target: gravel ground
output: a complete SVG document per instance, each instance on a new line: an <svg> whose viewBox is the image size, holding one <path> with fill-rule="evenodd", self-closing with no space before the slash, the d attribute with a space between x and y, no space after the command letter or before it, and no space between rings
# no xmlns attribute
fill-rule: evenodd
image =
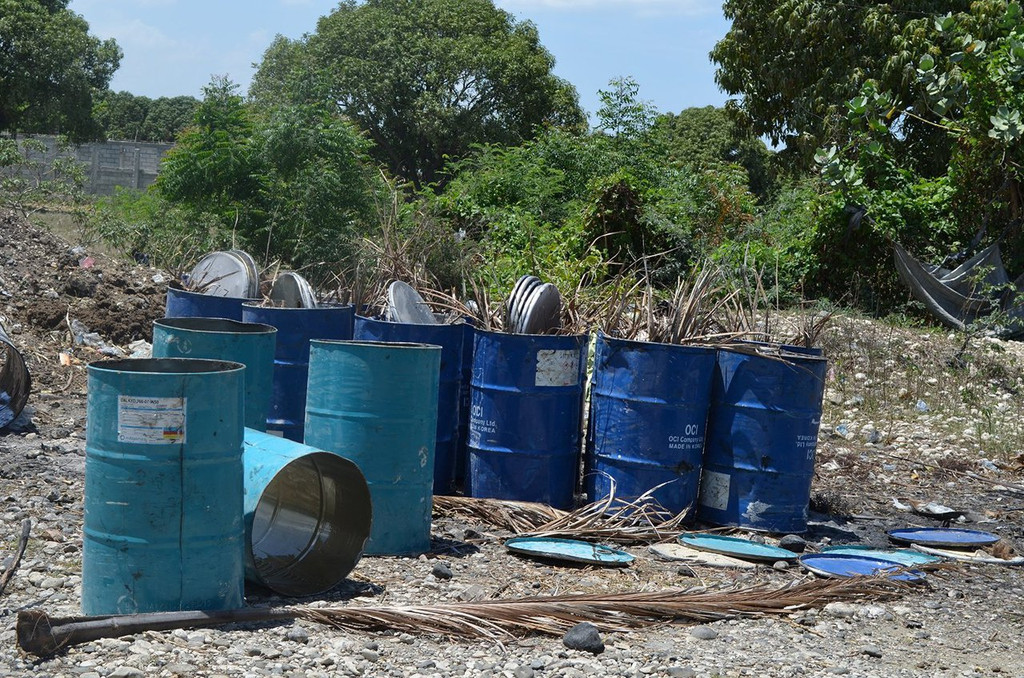
<svg viewBox="0 0 1024 678"><path fill-rule="evenodd" d="M774 618L730 619L702 625L676 624L601 634L605 649L598 654L568 648L559 636L532 636L503 643L387 632L354 634L305 621L145 633L90 642L43 660L18 652L14 628L17 611L39 607L52 616L80 615L86 363L147 338L151 320L162 315L165 273L91 255L9 216L0 216L0 311L3 323L31 369L35 386L25 416L0 435L0 570L10 568L24 518L33 521L27 551L0 601L0 674L72 677L193 676L664 676L1024 676L1024 581L1020 568L995 565L962 565L927 576L927 584L885 602L835 603ZM813 490L811 531L804 535L811 550L839 542L885 546L887 529L941 524L902 508L913 502L939 501L963 514L954 524L998 533L1010 546L1024 545L1021 389L1024 385L1024 351L1018 343L950 336L933 330L900 328L858 318L837 318L822 340L831 366ZM658 561L643 544L626 548L638 558L628 569L566 567L518 558L503 549L501 528L440 515L433 524L434 551L418 558L364 558L340 587L317 599L290 601L255 588L246 591L248 604L371 605L436 604L518 596L789 583L811 577L795 567L730 570ZM98 335L92 346L74 343L73 319Z"/></svg>

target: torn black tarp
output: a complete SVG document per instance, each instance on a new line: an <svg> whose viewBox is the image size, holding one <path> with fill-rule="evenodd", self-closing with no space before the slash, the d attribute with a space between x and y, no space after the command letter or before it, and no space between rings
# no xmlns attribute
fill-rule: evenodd
<svg viewBox="0 0 1024 678"><path fill-rule="evenodd" d="M1011 283L1001 260L998 242L984 249L953 270L920 263L898 244L893 244L895 265L900 276L917 300L924 304L928 310L946 325L961 330L980 319L992 316L1000 310L1005 318L994 317L997 326L992 329L999 336L1014 338L1024 335L1024 295L1021 295L1024 275Z"/></svg>

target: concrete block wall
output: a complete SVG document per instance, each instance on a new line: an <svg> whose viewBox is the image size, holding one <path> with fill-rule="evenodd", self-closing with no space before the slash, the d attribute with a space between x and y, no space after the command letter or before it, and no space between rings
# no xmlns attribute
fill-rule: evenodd
<svg viewBox="0 0 1024 678"><path fill-rule="evenodd" d="M114 141L86 143L64 151L58 150L56 138L51 136L34 136L46 145L46 151L42 158L49 166L57 156L73 156L84 168L86 181L85 192L96 195L111 195L118 186L127 188L144 189L153 183L157 176L161 159L173 145L165 143Z"/></svg>

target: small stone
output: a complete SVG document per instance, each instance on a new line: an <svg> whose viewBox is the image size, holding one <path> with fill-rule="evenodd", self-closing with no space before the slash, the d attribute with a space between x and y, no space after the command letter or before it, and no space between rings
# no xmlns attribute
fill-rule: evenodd
<svg viewBox="0 0 1024 678"><path fill-rule="evenodd" d="M694 669L687 667L673 666L666 669L666 674L672 678L693 678L697 675Z"/></svg>
<svg viewBox="0 0 1024 678"><path fill-rule="evenodd" d="M824 608L824 612L832 616L840 618L851 618L855 616L857 611L857 607L849 603L837 602L828 603Z"/></svg>
<svg viewBox="0 0 1024 678"><path fill-rule="evenodd" d="M591 652L594 654L600 654L605 650L605 646L602 640L598 630L594 625L588 622L582 622L571 628L563 637L563 643L567 648Z"/></svg>
<svg viewBox="0 0 1024 678"><path fill-rule="evenodd" d="M367 649L363 649L360 653L363 658L367 661L373 663L379 661L380 657L379 653L373 650Z"/></svg>
<svg viewBox="0 0 1024 678"><path fill-rule="evenodd" d="M447 564L442 562L438 562L433 566L431 574L436 578L440 580L450 580L453 576L453 572Z"/></svg>
<svg viewBox="0 0 1024 678"><path fill-rule="evenodd" d="M690 636L700 640L711 640L717 638L718 632L714 629L708 626L700 625L702 626L697 626L690 630Z"/></svg>
<svg viewBox="0 0 1024 678"><path fill-rule="evenodd" d="M176 676L188 676L192 674L196 671L195 667L188 664L180 663L174 663L166 666L167 671Z"/></svg>
<svg viewBox="0 0 1024 678"><path fill-rule="evenodd" d="M458 598L460 601L469 602L481 600L486 597L486 591L482 586L474 584L468 587L458 594Z"/></svg>
<svg viewBox="0 0 1024 678"><path fill-rule="evenodd" d="M868 656L876 658L881 658L882 654L881 650L877 646L871 645L867 645L862 648L862 653Z"/></svg>
<svg viewBox="0 0 1024 678"><path fill-rule="evenodd" d="M782 537L779 541L779 546L794 553L803 553L805 550L807 545L806 540L798 535L790 534Z"/></svg>
<svg viewBox="0 0 1024 678"><path fill-rule="evenodd" d="M305 628L296 626L289 629L286 635L287 640L302 643L304 644L309 642L309 633Z"/></svg>
<svg viewBox="0 0 1024 678"><path fill-rule="evenodd" d="M519 666L514 672L514 678L535 678L535 671L531 668L527 666Z"/></svg>
<svg viewBox="0 0 1024 678"><path fill-rule="evenodd" d="M784 571L790 569L790 564L784 560L780 560L773 563L773 569L780 571Z"/></svg>
<svg viewBox="0 0 1024 678"><path fill-rule="evenodd" d="M108 674L108 678L143 678L145 674L138 668L126 666L121 666Z"/></svg>

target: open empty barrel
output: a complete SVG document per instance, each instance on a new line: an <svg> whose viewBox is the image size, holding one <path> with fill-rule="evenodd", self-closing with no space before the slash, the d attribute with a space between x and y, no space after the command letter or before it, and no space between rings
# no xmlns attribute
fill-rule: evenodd
<svg viewBox="0 0 1024 678"><path fill-rule="evenodd" d="M429 551L439 374L441 350L439 346L407 343L313 340L310 353L308 398L306 402L306 443L337 454L356 463L366 478L373 500L374 518L366 553L373 555L411 555Z"/></svg>
<svg viewBox="0 0 1024 678"><path fill-rule="evenodd" d="M25 362L2 326L0 326L0 429L8 425L18 417L26 405L31 389L31 378Z"/></svg>
<svg viewBox="0 0 1024 678"><path fill-rule="evenodd" d="M92 362L88 367L88 381L82 581L82 610L90 615L189 610L235 609L243 605L244 574L243 473L243 365L235 362L173 358Z"/></svg>
<svg viewBox="0 0 1024 678"><path fill-rule="evenodd" d="M246 573L248 579L287 597L313 595L333 588L349 574L358 562L370 532L372 511L370 492L362 473L354 463L338 455L251 429L246 429L243 458L245 477Z"/></svg>
<svg viewBox="0 0 1024 678"><path fill-rule="evenodd" d="M435 451L433 492L437 495L452 495L455 489L456 467L462 370L463 342L466 333L463 324L420 324L392 322L356 316L354 340L382 342L405 342L438 345L441 349L437 426Z"/></svg>
<svg viewBox="0 0 1024 678"><path fill-rule="evenodd" d="M245 426L265 431L273 380L274 357L277 329L268 325L240 322L222 318L180 317L159 319L154 322L152 353L154 358L197 358L235 361L245 365L244 387L245 391Z"/></svg>

